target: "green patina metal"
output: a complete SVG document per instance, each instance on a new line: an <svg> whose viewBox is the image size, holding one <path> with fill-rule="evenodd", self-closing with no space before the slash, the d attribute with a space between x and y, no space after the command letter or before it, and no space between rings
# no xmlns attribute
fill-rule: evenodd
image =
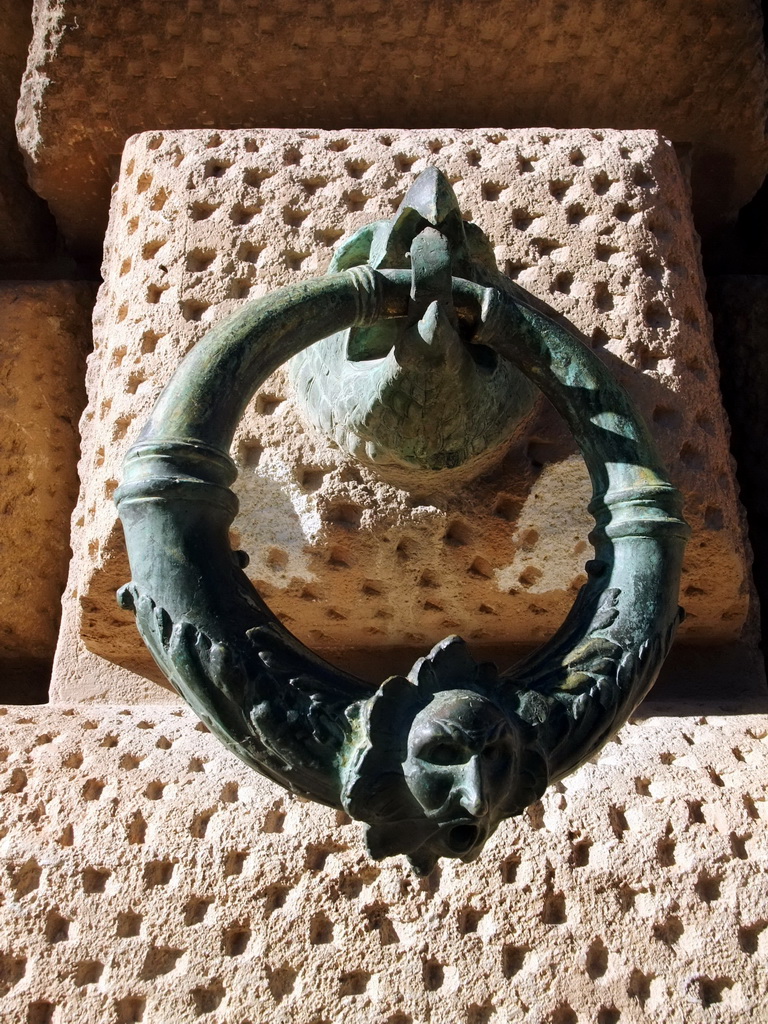
<svg viewBox="0 0 768 1024"><path fill-rule="evenodd" d="M476 225L464 222L449 180L434 167L424 171L406 194L394 218L368 224L338 246L330 267L331 274L364 264L376 269L412 269L411 299L406 316L343 330L303 350L291 360L291 373L297 399L306 419L347 453L400 481L428 471L460 470L453 478L479 472L524 424L537 396L527 377L488 346L467 343L469 338L452 305L450 283L452 276L507 291L511 282L498 271L490 242Z"/></svg>
<svg viewBox="0 0 768 1024"><path fill-rule="evenodd" d="M420 873L429 872L440 855L474 860L500 821L538 799L546 787L584 763L617 731L653 684L682 614L678 604L680 570L688 529L681 516L681 497L668 481L648 434L627 396L570 326L510 281L502 287L457 276L452 254L449 284L445 241L429 233L412 251L412 269L358 265L326 277L278 290L211 329L182 363L126 460L124 479L116 497L126 536L133 580L118 592L121 605L134 611L139 630L161 669L210 729L243 761L292 792L341 808L367 823L368 849L375 859L403 852ZM272 614L243 572L248 556L230 549L227 533L238 506L230 487L237 473L228 453L237 424L251 395L279 365L318 340L358 330L362 345L381 321L394 320L397 333L414 315L414 303L422 305L421 321L435 302L434 323L446 317L465 347L483 345L532 381L562 414L577 440L591 476L594 556L587 564L588 580L556 635L525 662L505 671L475 662L459 636L444 639L405 676L390 677L376 689L326 663L297 640Z"/></svg>

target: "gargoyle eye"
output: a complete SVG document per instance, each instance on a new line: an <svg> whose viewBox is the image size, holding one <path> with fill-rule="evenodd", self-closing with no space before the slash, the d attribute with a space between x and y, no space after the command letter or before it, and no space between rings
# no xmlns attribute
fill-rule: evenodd
<svg viewBox="0 0 768 1024"><path fill-rule="evenodd" d="M461 745L447 741L438 741L427 746L418 754L421 760L437 766L444 766L461 764L467 761L467 753Z"/></svg>

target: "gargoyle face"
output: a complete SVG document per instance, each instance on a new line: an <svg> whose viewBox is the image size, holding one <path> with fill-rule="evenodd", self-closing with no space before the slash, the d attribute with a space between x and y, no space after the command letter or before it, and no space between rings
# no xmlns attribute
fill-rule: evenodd
<svg viewBox="0 0 768 1024"><path fill-rule="evenodd" d="M408 677L392 676L383 683L372 697L357 706L349 745L341 757L342 805L350 815L368 823L367 846L374 860L405 853L418 874L428 874L441 856L473 861L502 820L515 815L541 796L548 782L548 766L529 727L512 712L505 710L504 693L494 665L475 662L460 637L447 637L413 667Z"/></svg>
<svg viewBox="0 0 768 1024"><path fill-rule="evenodd" d="M408 735L407 756L402 766L407 787L427 818L437 826L428 844L433 854L471 860L480 853L484 844L501 819L509 814L510 794L515 791L517 770L520 757L520 738L507 717L498 706L476 693L459 689L438 693L432 701L415 716Z"/></svg>

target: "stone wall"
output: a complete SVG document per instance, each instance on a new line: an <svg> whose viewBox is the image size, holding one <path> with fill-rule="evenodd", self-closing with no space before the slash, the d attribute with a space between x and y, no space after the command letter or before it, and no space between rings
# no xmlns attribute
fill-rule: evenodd
<svg viewBox="0 0 768 1024"><path fill-rule="evenodd" d="M35 0L35 28L19 112L19 137L36 190L48 200L67 239L80 251L98 252L106 226L109 192L126 138L149 129L271 127L460 127L507 126L656 128L673 141L692 146L694 192L700 229L729 220L757 189L766 171L764 57L758 5L751 0L681 0L674 4L645 0L622 4L619 13L613 0L583 0L579 3L463 0L442 5L420 0L337 0L333 3L172 0L115 5L114 0Z"/></svg>
<svg viewBox="0 0 768 1024"><path fill-rule="evenodd" d="M1 0L0 5L0 21L4 29L0 35L0 145L4 157L0 161L0 264L10 262L39 261L49 255L55 234L54 226L44 202L28 187L22 157L16 145L14 120L20 91L21 79L32 34L31 0Z"/></svg>
<svg viewBox="0 0 768 1024"><path fill-rule="evenodd" d="M5 677L0 688L4 699L41 699L46 694L61 612L60 601L70 557L69 532L70 515L77 496L78 420L85 401L84 372L94 292L92 285L66 282L0 282L0 458L3 468L2 512L3 526L0 535L0 675Z"/></svg>
<svg viewBox="0 0 768 1024"><path fill-rule="evenodd" d="M339 812L297 801L238 763L183 709L114 707L0 708L1 867L5 897L0 912L0 990L5 1020L72 1024L214 1021L218 1024L251 1022L417 1024L438 1021L465 1024L625 1024L760 1021L767 1016L768 899L765 769L768 716L739 716L725 700L682 718L668 706L649 707L592 763L549 792L520 818L503 823L475 864L445 863L425 880L411 875L403 858L372 862L362 848L362 828Z"/></svg>
<svg viewBox="0 0 768 1024"><path fill-rule="evenodd" d="M742 636L750 599L742 528L718 391L696 239L687 209L687 191L670 145L651 132L579 131L332 132L263 130L257 131L148 133L129 140L113 204L88 374L89 403L83 421L82 487L73 529L74 551L53 686L58 699L126 697L106 660L153 679L158 675L128 613L118 610L113 594L131 577L112 497L121 475L121 462L178 362L213 322L274 287L324 272L337 239L367 222L391 215L414 177L429 164L449 175L464 213L493 240L499 267L567 317L627 388L653 431L673 480L683 491L694 536L687 553L682 598L688 612L681 639L726 644ZM399 672L451 631L460 633L480 650L540 642L554 633L587 577L590 482L567 431L544 403L495 468L468 486L422 473L405 489L392 485L315 433L300 418L286 374L279 373L257 394L235 438L241 506L232 540L252 557L248 572L276 613L309 645L339 662L356 648L402 649Z"/></svg>
<svg viewBox="0 0 768 1024"><path fill-rule="evenodd" d="M768 389L768 337L765 332L768 321L768 278L757 275L731 275L711 278L708 287L708 299L712 309L721 370L721 381L724 398L730 411L734 452L738 457L738 478L741 500L749 512L749 536L754 555L755 575L761 579L768 577L768 511L765 500L766 468L768 464L768 405L764 399ZM761 609L761 633L768 636L768 602L763 598Z"/></svg>
<svg viewBox="0 0 768 1024"><path fill-rule="evenodd" d="M724 1024L768 1018L767 702L754 647L755 606L730 457L691 205L718 274L744 273L744 238L767 238L768 185L745 207L766 173L764 44L755 0L523 2L356 2L0 0L0 137L6 157L0 170L0 404L3 525L0 534L0 699L19 704L0 709L0 1018L20 1024L130 1024L137 1022L448 1024ZM419 881L400 858L374 864L364 852L362 828L340 812L297 801L233 759L153 675L132 623L114 604L114 588L129 577L112 501L123 455L171 370L214 320L274 287L323 272L342 233L393 210L415 174L431 162L449 171L464 211L490 234L502 269L569 318L632 393L655 433L694 526L682 591L690 617L652 697L599 756L501 828L475 864L446 863ZM490 657L510 657L509 639L537 641L558 625L582 578L587 529L585 476L565 433L541 405L495 470L464 488L404 487L354 465L301 423L284 375L273 378L249 408L234 444L243 509L231 541L250 550L252 576L275 609L313 646L376 681L457 628ZM764 331L768 246L751 246L750 280L709 282L725 391L763 593L767 596ZM60 630L58 602L69 557L67 516L77 489L77 432L90 306L115 183L91 360L71 561ZM58 635L51 705L20 706L43 700ZM668 141L691 173L692 195Z"/></svg>
<svg viewBox="0 0 768 1024"><path fill-rule="evenodd" d="M60 600L70 556L69 517L77 494L78 420L85 400L84 363L90 340L90 315L96 289L92 284L59 281L58 248L55 225L44 201L29 188L22 156L17 147L14 121L32 30L32 0L0 0L0 250L0 459L2 527L0 531L0 700L45 701L61 613Z"/></svg>

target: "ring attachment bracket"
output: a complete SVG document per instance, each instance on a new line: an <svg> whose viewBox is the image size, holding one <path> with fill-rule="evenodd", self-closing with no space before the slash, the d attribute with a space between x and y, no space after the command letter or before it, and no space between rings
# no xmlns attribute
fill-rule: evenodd
<svg viewBox="0 0 768 1024"><path fill-rule="evenodd" d="M538 394L524 373L477 340L454 308L451 279L459 278L503 291L510 284L497 268L491 244L478 226L463 220L457 199L446 176L435 167L424 170L410 187L393 217L367 225L339 244L330 267L331 273L366 265L377 271L411 271L410 301L404 317L337 332L300 352L290 363L295 397L304 420L345 452L387 480L406 489L430 483L454 487L491 468L530 417Z"/></svg>

